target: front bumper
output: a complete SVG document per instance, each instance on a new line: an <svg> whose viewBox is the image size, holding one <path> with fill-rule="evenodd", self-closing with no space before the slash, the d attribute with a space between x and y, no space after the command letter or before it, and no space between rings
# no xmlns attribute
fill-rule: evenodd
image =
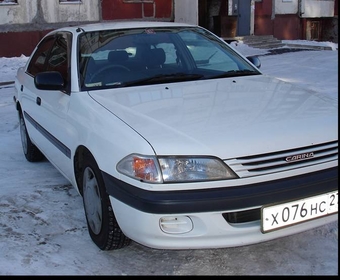
<svg viewBox="0 0 340 280"><path fill-rule="evenodd" d="M148 191L135 187L117 179L103 172L104 181L109 195L122 202L134 208L143 212L159 214L170 214L223 211L227 212L253 208L268 204L281 203L300 199L324 193L338 189L338 167L297 176L265 182L241 186L199 190L171 191Z"/></svg>
<svg viewBox="0 0 340 280"><path fill-rule="evenodd" d="M336 221L338 217L338 213L326 216L263 234L261 230L260 211L262 205L295 200L328 192L337 189L338 177L337 167L325 170L284 179L238 187L231 187L205 190L173 191L158 192L142 190L127 184L112 177L107 174L103 174L104 178L117 221L125 235L137 242L149 247L161 249L189 249L220 248L241 246L263 242L295 234ZM249 217L253 218L245 221L231 218L248 211L254 211Z"/></svg>
<svg viewBox="0 0 340 280"><path fill-rule="evenodd" d="M118 223L124 234L134 241L148 247L159 249L205 249L235 247L260 243L288 236L329 224L337 221L338 215L334 214L278 230L263 234L261 231L260 221L249 222L238 224L228 224L222 216L222 212L186 213L175 215L152 214L139 211L117 200L110 196L110 200ZM171 222L167 225L161 224L164 219L171 221L179 221L173 225ZM183 218L189 221L183 226Z"/></svg>

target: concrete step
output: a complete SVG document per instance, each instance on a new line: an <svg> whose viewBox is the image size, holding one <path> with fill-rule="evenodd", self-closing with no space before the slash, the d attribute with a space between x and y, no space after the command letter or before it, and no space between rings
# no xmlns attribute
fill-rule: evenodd
<svg viewBox="0 0 340 280"><path fill-rule="evenodd" d="M248 43L244 43L251 47L256 48L265 49L269 49L283 47L284 45L283 43L279 42L271 42L267 41L269 42L264 42L250 43L252 44Z"/></svg>
<svg viewBox="0 0 340 280"><path fill-rule="evenodd" d="M293 49L301 49L322 50L332 50L332 47L328 46L323 46L303 44L296 44L292 43L288 44L281 41L276 38L272 35L260 35L262 36L254 35L251 35L247 36L239 36L231 38L223 38L225 41L229 43L234 41L241 42L242 42L250 47L262 49L275 49L285 47Z"/></svg>
<svg viewBox="0 0 340 280"><path fill-rule="evenodd" d="M284 52L283 48L289 49L290 51L309 50L332 50L332 47L328 46L321 46L312 44L307 44L291 43L287 43L277 39L272 35L260 35L262 36L254 35L248 36L240 36L227 38L223 38L227 43L236 42L242 42L250 47L262 49L266 49L273 50L276 54L276 49L280 53L282 53L281 50Z"/></svg>
<svg viewBox="0 0 340 280"><path fill-rule="evenodd" d="M234 37L245 42L254 42L263 41L267 41L278 40L272 36L274 35L262 35L260 36L251 35L247 36L242 36Z"/></svg>
<svg viewBox="0 0 340 280"><path fill-rule="evenodd" d="M328 46L309 45L307 44L295 44L289 43L291 44L285 44L286 47L300 49L298 48L305 49L322 50L332 50L332 47Z"/></svg>
<svg viewBox="0 0 340 280"><path fill-rule="evenodd" d="M285 44L283 44L281 40L276 39L273 35L265 35L259 36L251 35L249 36L239 36L232 38L223 38L224 40L228 42L235 41L241 41L251 47L255 48L270 49L275 48L279 48L285 46Z"/></svg>
<svg viewBox="0 0 340 280"><path fill-rule="evenodd" d="M277 39L271 35L266 35L262 36L244 36L242 39L242 41L246 44L251 47L258 48L269 49L274 48L278 48L284 46L284 44L282 44L282 41Z"/></svg>

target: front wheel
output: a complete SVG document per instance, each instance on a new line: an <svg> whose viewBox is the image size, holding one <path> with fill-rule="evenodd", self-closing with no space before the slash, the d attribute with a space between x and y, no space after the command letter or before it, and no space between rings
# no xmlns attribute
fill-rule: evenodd
<svg viewBox="0 0 340 280"><path fill-rule="evenodd" d="M19 117L19 121L21 140L22 146L24 154L26 158L29 162L36 162L41 161L44 157L44 156L38 148L32 143L30 138L28 134L23 115L20 113Z"/></svg>
<svg viewBox="0 0 340 280"><path fill-rule="evenodd" d="M99 169L93 157L89 154L85 156L82 178L82 187L83 201L89 234L94 243L102 250L113 250L122 248L130 244L131 240L127 237L124 234L121 230L114 215L108 194L107 194L103 179Z"/></svg>

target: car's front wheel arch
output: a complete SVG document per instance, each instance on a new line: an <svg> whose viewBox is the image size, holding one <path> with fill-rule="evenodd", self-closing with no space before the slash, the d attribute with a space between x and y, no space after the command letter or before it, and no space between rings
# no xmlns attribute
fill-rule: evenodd
<svg viewBox="0 0 340 280"><path fill-rule="evenodd" d="M82 146L78 148L74 158L75 174L79 191L82 196L86 219L89 233L92 240L101 250L110 250L123 248L128 245L131 241L121 230L116 219L110 200L108 193L107 195L105 184L100 170L94 157L88 149Z"/></svg>

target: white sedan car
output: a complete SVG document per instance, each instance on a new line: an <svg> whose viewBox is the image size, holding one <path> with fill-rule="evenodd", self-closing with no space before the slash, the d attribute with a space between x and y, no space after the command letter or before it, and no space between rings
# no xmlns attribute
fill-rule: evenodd
<svg viewBox="0 0 340 280"><path fill-rule="evenodd" d="M82 196L89 233L94 243L102 250L119 249L134 241L152 248L171 249L214 248L231 247L257 243L305 231L337 220L338 206L338 106L321 95L264 75L259 69L260 63L257 57L244 57L214 34L199 26L169 22L131 22L123 21L62 28L47 34L36 47L25 66L18 70L15 82L15 105L18 112L23 150L27 160L32 162L47 158L70 182Z"/></svg>

